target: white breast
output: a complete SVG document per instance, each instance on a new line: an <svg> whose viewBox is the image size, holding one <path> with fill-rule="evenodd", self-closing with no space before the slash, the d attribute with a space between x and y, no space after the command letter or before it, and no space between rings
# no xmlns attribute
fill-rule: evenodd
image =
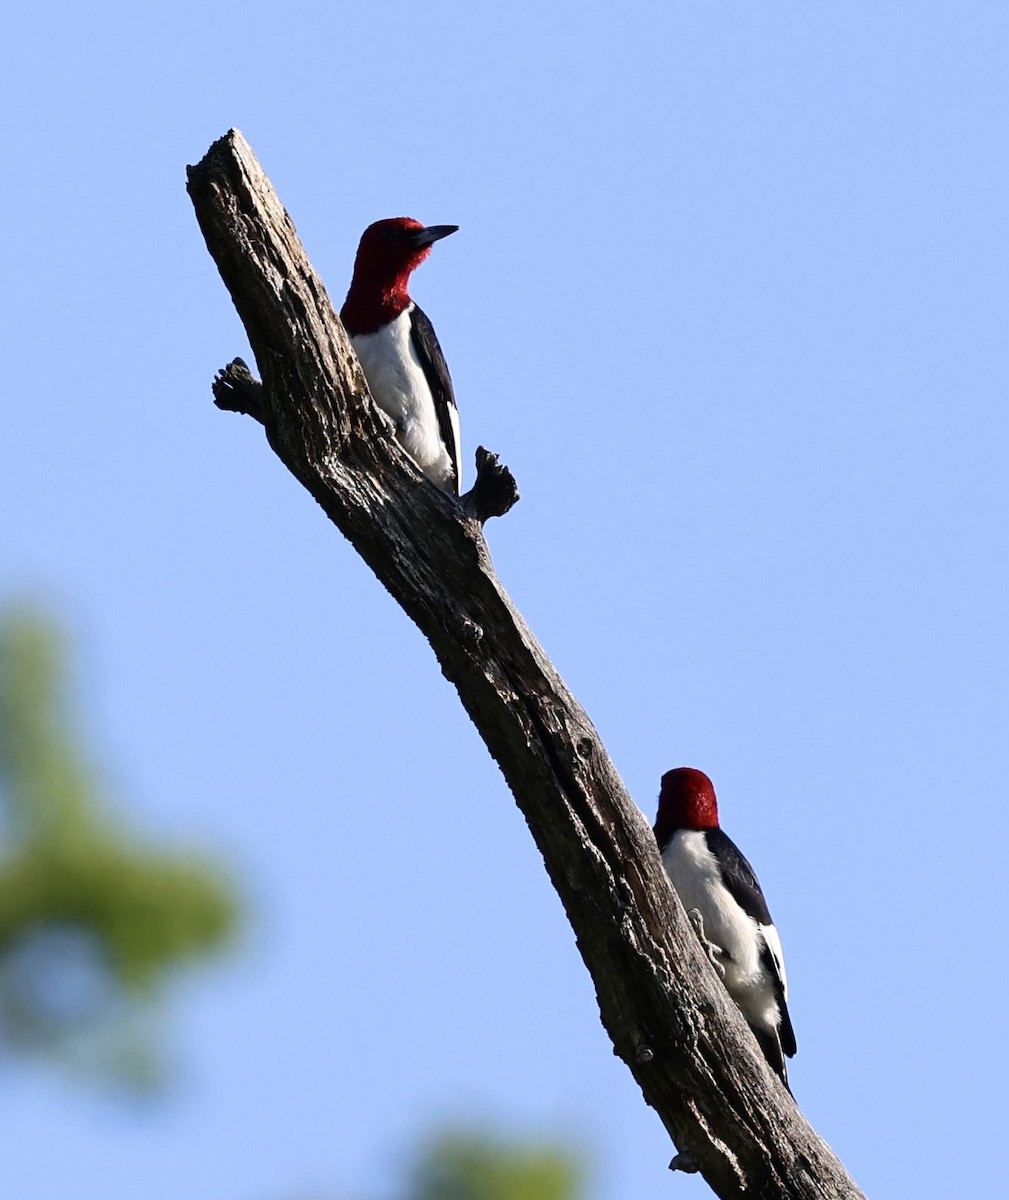
<svg viewBox="0 0 1009 1200"><path fill-rule="evenodd" d="M442 440L433 398L426 377L411 340L411 306L391 322L373 333L354 336L351 340L357 353L374 399L395 423L399 443L433 482L443 487L451 485L453 477L453 461ZM452 408L453 426L458 422Z"/></svg>

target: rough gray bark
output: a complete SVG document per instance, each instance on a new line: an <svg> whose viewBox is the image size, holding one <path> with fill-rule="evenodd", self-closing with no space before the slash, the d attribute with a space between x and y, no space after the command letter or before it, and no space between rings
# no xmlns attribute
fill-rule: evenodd
<svg viewBox="0 0 1009 1200"><path fill-rule="evenodd" d="M586 714L569 692L495 576L479 520L425 479L396 443L370 396L345 332L271 184L241 134L231 130L189 173L188 189L206 242L243 322L264 381L254 404L224 403L261 419L273 450L324 509L427 638L512 790L574 929L579 950L593 979L604 1027L686 1162L697 1166L718 1196L753 1200L850 1200L862 1194L765 1064L748 1029L716 976L664 874L651 831L626 791Z"/></svg>

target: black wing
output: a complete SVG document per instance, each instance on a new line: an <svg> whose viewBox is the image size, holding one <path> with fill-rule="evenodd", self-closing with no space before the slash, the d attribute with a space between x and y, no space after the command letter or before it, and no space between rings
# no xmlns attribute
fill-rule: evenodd
<svg viewBox="0 0 1009 1200"><path fill-rule="evenodd" d="M773 923L764 897L754 872L747 860L728 836L719 828L705 830L707 844L719 864L724 884L730 893L747 915L762 925L769 925Z"/></svg>
<svg viewBox="0 0 1009 1200"><path fill-rule="evenodd" d="M411 335L414 348L426 376L434 401L441 437L448 450L455 472L455 491L458 495L460 477L459 448L451 417L452 411L457 411L452 383L447 365L432 324L424 312L415 303L411 313Z"/></svg>

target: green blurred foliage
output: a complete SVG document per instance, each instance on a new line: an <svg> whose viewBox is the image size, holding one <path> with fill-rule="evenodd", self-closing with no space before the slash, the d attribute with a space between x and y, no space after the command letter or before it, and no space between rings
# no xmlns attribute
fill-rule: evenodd
<svg viewBox="0 0 1009 1200"><path fill-rule="evenodd" d="M436 1138L423 1150L404 1195L404 1200L575 1200L581 1191L583 1172L580 1163L569 1150L549 1144L510 1143L480 1133L449 1132Z"/></svg>
<svg viewBox="0 0 1009 1200"><path fill-rule="evenodd" d="M43 1054L62 1062L140 1086L157 1083L161 1067L155 1018L158 1003L169 981L184 964L223 949L235 931L238 914L236 890L218 865L180 849L168 850L139 843L103 803L93 771L72 730L65 700L66 652L52 623L28 609L0 613L0 1044Z"/></svg>
<svg viewBox="0 0 1009 1200"><path fill-rule="evenodd" d="M429 1137L420 1144L412 1164L408 1165L403 1184L395 1188L396 1200L581 1200L587 1173L583 1157L571 1146L545 1140L510 1139L485 1130L452 1128ZM326 1200L328 1193L293 1193L287 1200Z"/></svg>
<svg viewBox="0 0 1009 1200"><path fill-rule="evenodd" d="M67 713L66 651L53 624L32 610L0 612L0 1047L36 1053L95 1077L151 1089L163 1079L157 1016L164 990L183 965L223 950L235 933L239 912L236 890L218 865L185 851L141 844L110 811ZM401 1192L402 1200L576 1200L582 1191L583 1167L569 1150L548 1144L505 1141L486 1134L455 1131L437 1136L423 1146Z"/></svg>

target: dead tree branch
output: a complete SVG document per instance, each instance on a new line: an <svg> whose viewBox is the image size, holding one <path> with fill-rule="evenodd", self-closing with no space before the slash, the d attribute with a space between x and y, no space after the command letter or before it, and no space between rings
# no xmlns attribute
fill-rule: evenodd
<svg viewBox="0 0 1009 1200"><path fill-rule="evenodd" d="M481 527L481 501L463 505L427 481L398 446L370 395L345 332L284 208L246 141L232 130L189 173L188 189L207 245L243 321L262 377L262 387L227 368L214 391L219 405L249 413L263 423L271 447L325 511L427 638L513 792L573 926L580 951L595 985L603 1025L681 1153L680 1166L696 1166L719 1196L755 1200L854 1200L860 1192L766 1066L748 1029L713 971L664 875L650 829L629 796L587 716L557 674L494 574Z"/></svg>

